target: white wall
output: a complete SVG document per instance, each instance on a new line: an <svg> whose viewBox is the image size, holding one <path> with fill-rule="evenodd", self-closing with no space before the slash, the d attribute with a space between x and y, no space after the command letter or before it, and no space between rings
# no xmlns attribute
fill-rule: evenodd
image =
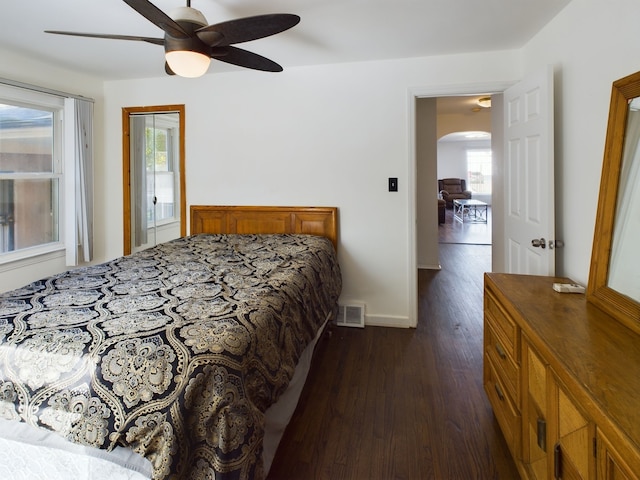
<svg viewBox="0 0 640 480"><path fill-rule="evenodd" d="M516 51L494 53L294 68L278 74L247 71L209 75L196 81L171 77L105 83L105 161L111 166L104 179L113 200L101 211L107 225L105 257L118 256L122 250L120 150L121 146L120 113L123 106L183 103L186 107L186 185L188 205L209 204L333 205L340 208L340 238L339 253L344 282L342 301L365 301L368 324L407 326L414 322L410 286L415 273L409 271L409 235L410 229L409 202L414 202L415 186L408 184L410 162L415 162L413 126L409 124L410 91L413 87L513 81L521 75ZM387 177L399 177L399 193L387 192Z"/></svg>
<svg viewBox="0 0 640 480"><path fill-rule="evenodd" d="M438 234L437 184L435 180L437 175L437 145L437 129L436 98L421 98L416 100L416 206L417 268L440 269L439 255Z"/></svg>
<svg viewBox="0 0 640 480"><path fill-rule="evenodd" d="M439 139L450 133L465 131L478 131L491 132L491 117L493 108L489 109L483 109L477 112L470 111L464 114L456 113L442 114L438 115L437 135Z"/></svg>
<svg viewBox="0 0 640 480"><path fill-rule="evenodd" d="M636 0L574 0L522 50L525 72L533 72L542 65L551 64L555 66L556 118L555 136L556 182L556 238L565 240L565 248L557 251L557 274L565 275L580 283L587 285L606 130L612 81L640 70L640 42L638 38L637 22L640 17L640 3Z"/></svg>
<svg viewBox="0 0 640 480"><path fill-rule="evenodd" d="M492 196L491 200L492 208L492 252L504 252L506 247L505 230L504 220L506 214L504 190L504 154L505 134L503 126L504 124L504 94L492 95L492 105L491 126L492 136L491 140L492 154ZM505 255L492 254L492 271L499 272L504 272L506 268L505 263Z"/></svg>
<svg viewBox="0 0 640 480"><path fill-rule="evenodd" d="M467 166L466 155L467 143L458 141L445 141L439 140L437 146L437 175L439 179L446 178L466 178L467 174Z"/></svg>

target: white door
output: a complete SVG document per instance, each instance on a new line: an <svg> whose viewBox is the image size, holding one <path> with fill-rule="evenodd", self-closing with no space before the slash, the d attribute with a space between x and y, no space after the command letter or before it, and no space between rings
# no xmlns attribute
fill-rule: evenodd
<svg viewBox="0 0 640 480"><path fill-rule="evenodd" d="M554 185L553 86L553 70L550 66L504 91L505 146L504 151L505 161L504 166L505 264L506 272L539 275L555 275Z"/></svg>

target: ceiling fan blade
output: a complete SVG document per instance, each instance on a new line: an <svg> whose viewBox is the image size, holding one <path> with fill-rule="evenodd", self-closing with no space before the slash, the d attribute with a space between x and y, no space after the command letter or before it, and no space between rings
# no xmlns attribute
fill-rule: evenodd
<svg viewBox="0 0 640 480"><path fill-rule="evenodd" d="M175 38L183 39L184 38L189 38L189 33L184 30L181 26L156 6L147 0L123 0L126 3L140 14L156 25L169 35Z"/></svg>
<svg viewBox="0 0 640 480"><path fill-rule="evenodd" d="M45 33L74 36L87 37L93 38L114 39L122 40L141 41L153 44L160 45L164 45L164 39L160 38L145 37L139 36L116 35L108 34L100 34L86 33L76 32L58 31L46 30Z"/></svg>
<svg viewBox="0 0 640 480"><path fill-rule="evenodd" d="M174 71L172 70L167 62L165 62L165 70L166 74L171 75L171 76L176 75Z"/></svg>
<svg viewBox="0 0 640 480"><path fill-rule="evenodd" d="M213 47L212 50L211 57L216 60L235 65L256 70L275 72L280 72L284 69L280 65L265 57L236 47L228 46L226 47Z"/></svg>
<svg viewBox="0 0 640 480"><path fill-rule="evenodd" d="M273 35L284 31L296 25L300 22L300 17L293 14L267 14L237 19L207 26L196 30L197 37L205 43L212 46L221 45L228 45L245 42ZM219 35L224 35L224 39L220 42Z"/></svg>

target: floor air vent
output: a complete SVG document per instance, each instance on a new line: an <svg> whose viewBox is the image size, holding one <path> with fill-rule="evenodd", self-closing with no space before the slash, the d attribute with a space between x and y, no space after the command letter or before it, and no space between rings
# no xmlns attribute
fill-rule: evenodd
<svg viewBox="0 0 640 480"><path fill-rule="evenodd" d="M351 304L347 305L339 305L338 317L336 323L340 326L357 327L364 328L364 304Z"/></svg>

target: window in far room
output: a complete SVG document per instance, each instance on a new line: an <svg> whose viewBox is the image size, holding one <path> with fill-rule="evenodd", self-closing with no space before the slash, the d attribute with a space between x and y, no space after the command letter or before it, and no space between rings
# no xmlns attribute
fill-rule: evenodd
<svg viewBox="0 0 640 480"><path fill-rule="evenodd" d="M486 148L480 149L469 149L466 153L467 161L468 183L468 188L475 193L491 194L491 190L492 160L491 149Z"/></svg>

